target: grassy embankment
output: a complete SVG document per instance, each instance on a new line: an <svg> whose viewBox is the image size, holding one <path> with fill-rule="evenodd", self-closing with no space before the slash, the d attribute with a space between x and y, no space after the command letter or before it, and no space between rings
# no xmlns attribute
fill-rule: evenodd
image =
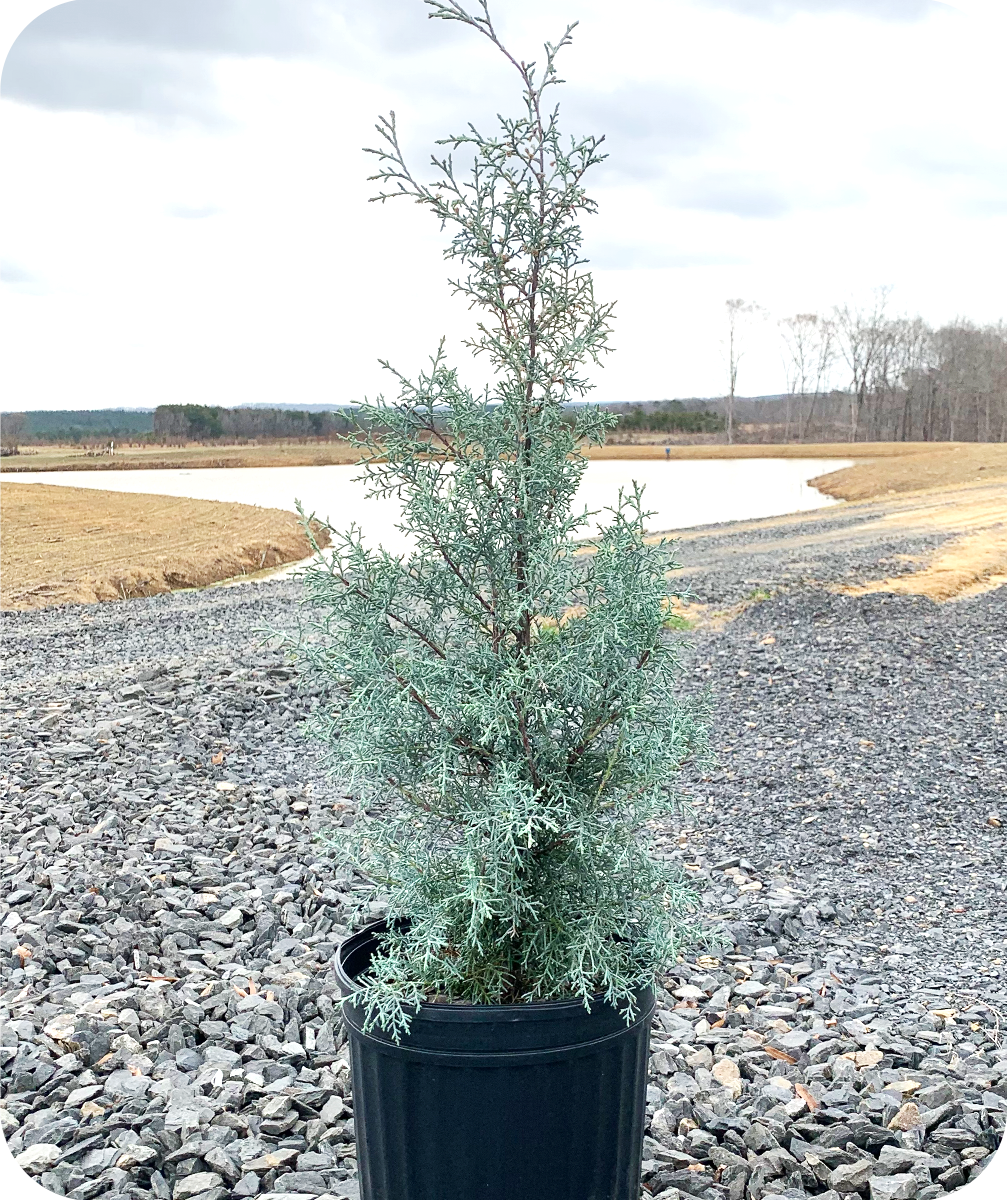
<svg viewBox="0 0 1007 1200"><path fill-rule="evenodd" d="M17 483L3 486L0 501L0 608L23 609L68 603L85 603L150 595L181 588L198 587L236 577L247 576L305 558L311 550L294 514L279 510L220 502Z"/></svg>

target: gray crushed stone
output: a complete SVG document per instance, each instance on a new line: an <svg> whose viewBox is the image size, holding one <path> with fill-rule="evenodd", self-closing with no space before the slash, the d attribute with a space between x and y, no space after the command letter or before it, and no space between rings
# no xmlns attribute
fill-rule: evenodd
<svg viewBox="0 0 1007 1200"><path fill-rule="evenodd" d="M1007 1112L1007 978L1003 964L1007 893L1004 850L1007 589L942 607L915 598L833 596L821 581L851 572L841 546L816 562L813 581L790 566L774 576L759 538L751 551L697 544L690 581L734 602L757 587L776 591L719 631L688 634L686 689L712 688L717 766L684 776L692 811L656 831L659 851L680 860L696 884L708 937L665 980L653 1034L644 1171L645 1197L757 1200L764 1196L935 1200L979 1175L1002 1139ZM330 860L314 835L328 824L352 820L352 804L334 792L299 724L325 694L254 635L262 625L293 626L299 585L288 580L91 607L5 615L9 676L3 695L2 896L0 903L0 1125L17 1162L51 1192L84 1200L106 1195L196 1200L291 1194L357 1198L352 1096L331 960L341 937L382 910L356 911L362 882Z"/></svg>

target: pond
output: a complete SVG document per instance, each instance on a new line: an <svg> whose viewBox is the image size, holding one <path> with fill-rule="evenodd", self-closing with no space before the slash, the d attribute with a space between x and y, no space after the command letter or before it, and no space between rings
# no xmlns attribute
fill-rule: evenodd
<svg viewBox="0 0 1007 1200"><path fill-rule="evenodd" d="M620 488L629 489L635 481L645 487L645 507L653 512L646 525L654 532L812 510L838 503L808 485L807 479L850 465L853 460L781 459L722 460L606 460L590 462L578 495L578 503L594 511L614 504ZM329 519L335 528L346 528L353 521L364 529L367 540L397 553L403 546L403 536L397 531L398 507L394 501L368 499L356 464L312 467L232 468L52 472L4 474L3 482L38 483L235 502L292 510L299 499L307 512Z"/></svg>

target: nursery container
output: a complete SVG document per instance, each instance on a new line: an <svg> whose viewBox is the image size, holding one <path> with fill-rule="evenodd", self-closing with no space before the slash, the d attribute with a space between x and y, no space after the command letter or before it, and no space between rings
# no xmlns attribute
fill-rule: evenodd
<svg viewBox="0 0 1007 1200"><path fill-rule="evenodd" d="M638 993L636 1018L628 1025L622 1014L599 998L588 1011L579 1000L505 1005L423 1003L399 1045L381 1030L363 1031L363 1012L353 1001L357 977L366 970L386 924L378 922L349 937L338 950L337 967L350 1048L355 1130L362 1200L639 1200L649 1041L654 996L650 988Z"/></svg>

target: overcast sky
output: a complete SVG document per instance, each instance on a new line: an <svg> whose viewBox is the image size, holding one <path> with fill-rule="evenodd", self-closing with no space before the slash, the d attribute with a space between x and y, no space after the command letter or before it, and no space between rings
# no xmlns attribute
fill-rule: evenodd
<svg viewBox="0 0 1007 1200"><path fill-rule="evenodd" d="M343 403L387 389L378 357L414 372L444 333L465 378L481 381L458 344L471 318L445 288L444 238L429 214L409 204L368 205L374 118L394 108L408 153L420 169L437 136L517 110L516 76L493 48L459 25L428 20L421 0L73 0L38 16L16 39L2 73L0 247L5 409L147 406L163 403ZM656 399L722 393L724 300L736 296L761 303L769 315L752 329L737 386L746 395L784 389L775 321L789 314L868 300L876 286L892 285L891 307L940 322L962 314L984 322L1007 316L1007 125L1003 118L1003 23L929 0L495 0L498 27L517 53L530 58L571 19L581 23L562 62L564 123L571 131L605 133L609 159L593 175L600 213L586 229L599 295L617 301L616 352L597 376L598 400Z"/></svg>

